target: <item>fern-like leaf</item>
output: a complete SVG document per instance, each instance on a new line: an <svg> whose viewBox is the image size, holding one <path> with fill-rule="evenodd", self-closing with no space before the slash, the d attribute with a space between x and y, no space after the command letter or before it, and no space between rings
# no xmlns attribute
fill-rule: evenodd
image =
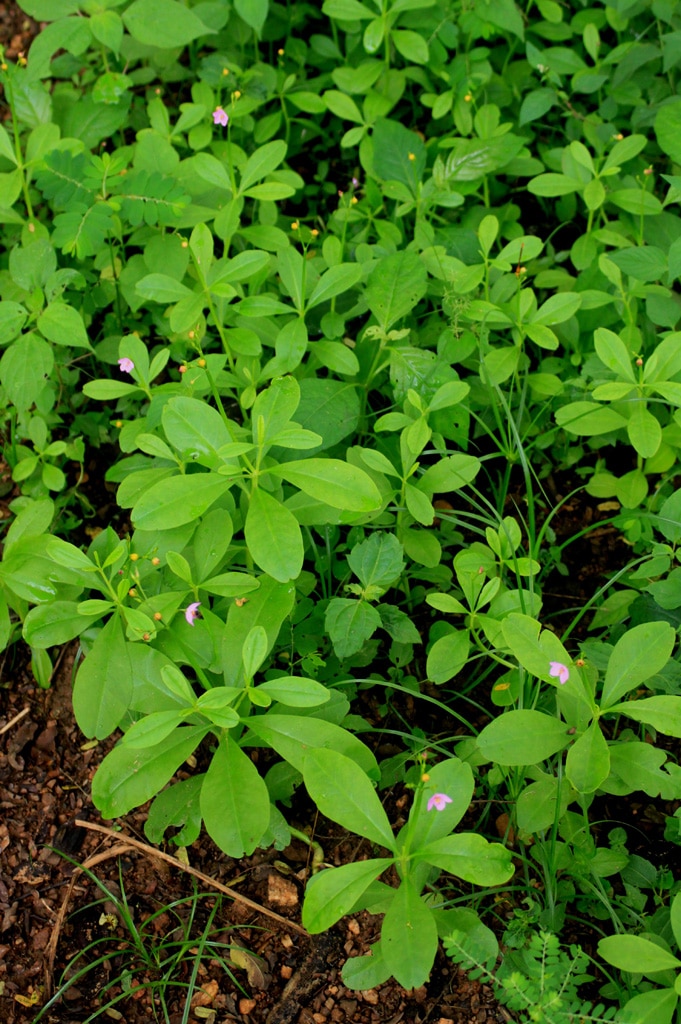
<svg viewBox="0 0 681 1024"><path fill-rule="evenodd" d="M95 255L101 248L110 229L113 213L111 208L106 202L98 202L88 206L77 202L72 204L68 212L57 215L54 221L53 243L65 253L76 254L79 259Z"/></svg>
<svg viewBox="0 0 681 1024"><path fill-rule="evenodd" d="M117 181L117 192L121 202L121 214L134 228L144 223L148 225L167 225L176 222L190 199L174 179L157 172L137 171Z"/></svg>

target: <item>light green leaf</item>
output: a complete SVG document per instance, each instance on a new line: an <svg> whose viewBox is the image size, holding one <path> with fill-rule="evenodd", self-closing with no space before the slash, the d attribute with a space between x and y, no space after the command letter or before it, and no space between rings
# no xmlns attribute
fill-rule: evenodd
<svg viewBox="0 0 681 1024"><path fill-rule="evenodd" d="M577 791L582 794L587 794L595 792L610 774L610 757L608 747L598 722L592 722L585 731L570 748L567 755L565 772L567 777Z"/></svg>
<svg viewBox="0 0 681 1024"><path fill-rule="evenodd" d="M491 843L482 836L474 833L464 833L444 837L422 847L416 853L417 859L425 861L468 882L484 886L493 886L503 884L514 874L511 851L496 843Z"/></svg>
<svg viewBox="0 0 681 1024"><path fill-rule="evenodd" d="M655 729L665 735L681 738L681 697L670 695L665 695L630 701L608 707L608 712L621 714L636 721L650 725Z"/></svg>
<svg viewBox="0 0 681 1024"><path fill-rule="evenodd" d="M252 854L262 839L269 826L270 818L270 801L267 786L252 761L227 733L221 740L211 762L201 790L200 805L206 829L211 837L228 856L238 858Z"/></svg>
<svg viewBox="0 0 681 1024"><path fill-rule="evenodd" d="M407 989L417 988L427 981L437 953L438 943L437 927L433 913L425 904L408 876L402 882L385 914L381 934L381 946L384 962L401 986Z"/></svg>
<svg viewBox="0 0 681 1024"><path fill-rule="evenodd" d="M157 482L144 492L133 508L131 517L136 528L142 530L168 530L199 519L218 498L227 492L229 485L225 477L212 473L196 473L196 474L177 476Z"/></svg>
<svg viewBox="0 0 681 1024"><path fill-rule="evenodd" d="M613 935L600 940L598 944L598 953L609 963L621 970L628 971L632 973L648 975L662 971L681 967L681 961L656 943L636 935Z"/></svg>
<svg viewBox="0 0 681 1024"><path fill-rule="evenodd" d="M467 662L470 649L470 642L468 630L456 630L448 633L436 640L429 652L426 665L427 678L437 685L448 681L461 672Z"/></svg>
<svg viewBox="0 0 681 1024"><path fill-rule="evenodd" d="M601 706L605 709L619 701L624 695L663 670L671 655L676 637L675 631L669 623L662 621L654 621L637 625L627 630L617 643L608 662L601 700Z"/></svg>
<svg viewBox="0 0 681 1024"><path fill-rule="evenodd" d="M369 886L392 863L388 859L380 858L360 861L325 870L313 876L307 885L302 913L302 922L307 931L313 935L325 931L351 910Z"/></svg>
<svg viewBox="0 0 681 1024"><path fill-rule="evenodd" d="M141 750L120 745L114 748L105 758L95 775L92 786L92 799L104 818L112 819L127 814L130 810L146 802L162 790L178 769L194 751L207 731L205 727L185 726L176 729L171 735L155 746Z"/></svg>
<svg viewBox="0 0 681 1024"><path fill-rule="evenodd" d="M304 548L300 526L291 512L275 498L261 488L257 488L251 496L244 529L244 534L250 554L258 566L275 579L284 583L297 578L302 570Z"/></svg>
<svg viewBox="0 0 681 1024"><path fill-rule="evenodd" d="M303 778L311 798L322 813L345 828L391 850L397 849L388 818L372 784L363 770L351 759L333 750L325 749L314 749L306 753L303 760Z"/></svg>
<svg viewBox="0 0 681 1024"><path fill-rule="evenodd" d="M242 192L265 177L277 168L286 156L287 146L284 140L279 139L269 142L255 150L248 160L241 173L240 190Z"/></svg>
<svg viewBox="0 0 681 1024"><path fill-rule="evenodd" d="M566 747L571 740L566 724L553 717L534 710L513 710L494 719L482 730L477 739L477 744L485 757L502 765L529 765L538 764Z"/></svg>
<svg viewBox="0 0 681 1024"><path fill-rule="evenodd" d="M177 0L135 0L122 15L126 27L134 39L145 45L166 49L171 49L185 46L194 39L214 32L189 8Z"/></svg>
<svg viewBox="0 0 681 1024"><path fill-rule="evenodd" d="M105 739L119 724L128 709L132 695L132 671L128 654L128 644L125 639L120 618L114 615L105 625L98 635L91 649L77 672L73 693L73 705L77 723L87 738Z"/></svg>
<svg viewBox="0 0 681 1024"><path fill-rule="evenodd" d="M268 468L270 474L284 479L312 497L336 508L343 510L369 512L381 506L381 496L372 479L359 468L337 459L310 458L284 463Z"/></svg>

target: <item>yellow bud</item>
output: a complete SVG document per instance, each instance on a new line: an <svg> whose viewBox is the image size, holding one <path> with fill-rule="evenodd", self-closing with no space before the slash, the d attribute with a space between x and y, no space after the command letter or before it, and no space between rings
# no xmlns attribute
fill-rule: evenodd
<svg viewBox="0 0 681 1024"><path fill-rule="evenodd" d="M223 68L222 71L222 75L225 76L229 74L230 73L228 68Z"/></svg>
<svg viewBox="0 0 681 1024"><path fill-rule="evenodd" d="M471 102L473 97L470 93L467 93L464 97L464 101L468 103L470 103Z"/></svg>
<svg viewBox="0 0 681 1024"><path fill-rule="evenodd" d="M291 224L291 230L295 230L294 231L298 230L299 226L299 222L294 220Z"/></svg>
<svg viewBox="0 0 681 1024"><path fill-rule="evenodd" d="M183 240L181 244L181 247L185 249L187 248L189 243L188 242L187 240Z"/></svg>
<svg viewBox="0 0 681 1024"><path fill-rule="evenodd" d="M233 93L233 97L236 101L237 100L242 96L241 91L237 90L236 89Z"/></svg>
<svg viewBox="0 0 681 1024"><path fill-rule="evenodd" d="M430 780L430 776L429 774L424 772L421 777L421 781L424 783L428 782Z"/></svg>
<svg viewBox="0 0 681 1024"><path fill-rule="evenodd" d="M279 56L283 56L285 52L286 51L282 48L279 48L278 51L277 50Z"/></svg>
<svg viewBox="0 0 681 1024"><path fill-rule="evenodd" d="M204 358L200 358L197 362L199 367L204 368L206 365L206 361Z"/></svg>
<svg viewBox="0 0 681 1024"><path fill-rule="evenodd" d="M135 597L137 596L137 592L135 588L133 587L129 589L128 594L131 597Z"/></svg>
<svg viewBox="0 0 681 1024"><path fill-rule="evenodd" d="M156 557L155 557L151 559L152 565L157 566L160 564L160 558Z"/></svg>
<svg viewBox="0 0 681 1024"><path fill-rule="evenodd" d="M136 561L140 558L139 554L132 552L129 557L132 562Z"/></svg>
<svg viewBox="0 0 681 1024"><path fill-rule="evenodd" d="M408 159L413 162L414 161L416 160L416 157L414 153L412 152L411 151L408 155Z"/></svg>
<svg viewBox="0 0 681 1024"><path fill-rule="evenodd" d="M311 232L312 236L316 237L320 234L319 233L318 229L311 229Z"/></svg>
<svg viewBox="0 0 681 1024"><path fill-rule="evenodd" d="M119 429L123 427L123 421L121 420L117 420L114 422L114 426Z"/></svg>
<svg viewBox="0 0 681 1024"><path fill-rule="evenodd" d="M156 612L153 616L154 620L159 621L163 620L162 619L162 615L160 612Z"/></svg>

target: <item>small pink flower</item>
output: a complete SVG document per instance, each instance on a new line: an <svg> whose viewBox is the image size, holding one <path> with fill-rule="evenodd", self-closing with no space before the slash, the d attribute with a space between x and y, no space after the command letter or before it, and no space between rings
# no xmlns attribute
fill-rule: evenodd
<svg viewBox="0 0 681 1024"><path fill-rule="evenodd" d="M358 178L354 176L351 180L351 184L354 189L358 189L360 186L360 182Z"/></svg>
<svg viewBox="0 0 681 1024"><path fill-rule="evenodd" d="M194 625L194 621L198 616L198 610L200 606L201 602L194 602L187 606L185 613L185 618L188 624L192 626Z"/></svg>
<svg viewBox="0 0 681 1024"><path fill-rule="evenodd" d="M134 362L130 358L126 357L118 358L118 364L121 371L130 374L134 369Z"/></svg>
<svg viewBox="0 0 681 1024"><path fill-rule="evenodd" d="M550 669L549 674L550 676L558 679L561 685L565 684L569 678L569 669L563 664L553 660L550 664Z"/></svg>
<svg viewBox="0 0 681 1024"><path fill-rule="evenodd" d="M221 125L222 127L226 127L228 123L229 118L227 113L222 107L218 106L212 114L213 120L214 125Z"/></svg>
<svg viewBox="0 0 681 1024"><path fill-rule="evenodd" d="M442 811L445 809L446 805L452 803L452 798L445 794L440 793L436 793L428 799L427 807L427 811L434 809L438 811Z"/></svg>

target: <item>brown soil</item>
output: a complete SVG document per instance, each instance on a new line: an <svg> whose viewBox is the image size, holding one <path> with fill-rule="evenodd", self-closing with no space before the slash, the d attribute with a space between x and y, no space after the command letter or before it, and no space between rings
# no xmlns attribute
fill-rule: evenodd
<svg viewBox="0 0 681 1024"><path fill-rule="evenodd" d="M77 826L77 821L103 825L89 797L92 775L112 743L86 744L72 717L70 695L74 651L65 650L51 690L39 690L21 665L11 663L16 651L6 652L0 703L0 1017L7 1024L28 1024L57 987L69 959L99 938L100 944L88 960L107 951L118 957L79 978L42 1020L55 1024L81 1024L106 1001L101 991L128 967L127 982L134 993L98 1019L147 1024L154 1019L154 1002L145 986L159 976L135 953L115 903L61 854L88 865L115 898L124 893L137 928L172 901L185 900L174 915L167 911L147 926L146 948L152 956L188 916L195 882L189 873L159 858L143 837L144 808L129 815L111 836ZM215 915L213 940L246 948L254 957L237 953L231 979L216 956L207 956L198 973L189 1020L220 1024L241 1020L249 1024L388 1024L430 1022L436 1024L498 1024L513 1018L495 1003L491 991L459 973L441 958L427 987L409 993L393 982L363 994L346 990L339 978L345 957L362 953L377 937L380 921L365 914L345 921L325 935L309 938L297 924L309 850L299 842L280 852L262 851L236 864L203 837L187 851L189 865L263 907L262 913L238 900L225 898ZM174 973L167 997L170 1024L181 1024L188 984L195 959L188 954ZM328 862L340 864L357 856L357 839L322 828L314 834ZM207 894L199 900L191 947L194 951L218 893L201 881L197 891ZM143 849L125 846L125 836L140 842ZM112 998L122 990L116 983L105 998ZM291 922L271 918L268 910Z"/></svg>

